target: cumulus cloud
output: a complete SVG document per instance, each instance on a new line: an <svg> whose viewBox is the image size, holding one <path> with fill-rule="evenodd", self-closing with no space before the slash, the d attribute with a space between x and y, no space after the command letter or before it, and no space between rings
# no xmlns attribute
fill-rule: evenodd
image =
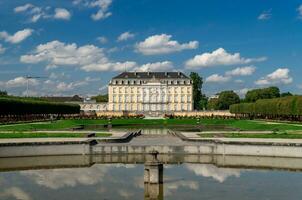
<svg viewBox="0 0 302 200"><path fill-rule="evenodd" d="M147 38L143 41L136 44L136 51L141 53L145 55L150 55L167 54L182 51L188 49L197 49L199 44L198 41L191 41L187 43L180 44L179 42L175 40L171 40L172 36L170 35L165 34L162 34L158 35L154 35Z"/></svg>
<svg viewBox="0 0 302 200"><path fill-rule="evenodd" d="M268 20L272 17L271 10L272 9L265 11L264 11L258 16L258 20Z"/></svg>
<svg viewBox="0 0 302 200"><path fill-rule="evenodd" d="M6 41L7 42L15 44L19 43L23 41L27 38L31 36L33 32L33 30L31 29L23 29L25 30L21 30L17 32L12 35L11 35L5 31L0 32L0 39L2 39Z"/></svg>
<svg viewBox="0 0 302 200"><path fill-rule="evenodd" d="M112 3L112 0L74 0L73 3L75 5L81 5L90 8L97 8L98 10L97 12L91 15L91 18L96 21L101 20L107 18L113 14L107 10L109 9L109 8Z"/></svg>
<svg viewBox="0 0 302 200"><path fill-rule="evenodd" d="M263 77L256 81L255 82L256 85L264 85L281 84L288 84L292 83L293 79L289 74L290 70L287 68L278 68L278 69L264 77Z"/></svg>
<svg viewBox="0 0 302 200"><path fill-rule="evenodd" d="M121 42L119 41L125 41L131 39L135 37L135 34L128 31L129 32L125 32L120 35L119 36L117 39L117 41Z"/></svg>
<svg viewBox="0 0 302 200"><path fill-rule="evenodd" d="M29 4L22 5L14 8L14 12L17 13L21 13L29 17L29 22L35 23L41 19L51 19L49 18L63 20L68 20L71 18L71 14L70 13L67 9L63 8L56 8L53 10L54 9L49 6L45 7L40 7L27 3Z"/></svg>
<svg viewBox="0 0 302 200"><path fill-rule="evenodd" d="M210 53L205 53L198 55L197 55L193 58L186 61L185 64L188 69L192 69L208 67L223 65L225 66L229 65L246 64L253 62L260 62L266 60L266 57L254 58L245 58L241 57L240 53L236 53L232 54L227 52L226 50L222 48L218 48L218 49Z"/></svg>
<svg viewBox="0 0 302 200"><path fill-rule="evenodd" d="M169 61L163 61L163 62L147 63L139 67L135 68L136 71L144 71L142 72L151 71L168 71L172 69L173 69L173 63Z"/></svg>
<svg viewBox="0 0 302 200"><path fill-rule="evenodd" d="M6 82L5 83L5 87L11 88L18 87L24 87L27 83L27 81L29 85L33 85L34 86L39 84L39 81L35 79L28 79L24 77L16 77L16 78L9 80Z"/></svg>
<svg viewBox="0 0 302 200"><path fill-rule="evenodd" d="M301 5L297 8L298 14L298 16L301 20L302 18L302 5Z"/></svg>
<svg viewBox="0 0 302 200"><path fill-rule="evenodd" d="M255 88L243 88L241 89L235 90L234 92L238 94L240 97L244 97L248 91L253 89Z"/></svg>
<svg viewBox="0 0 302 200"><path fill-rule="evenodd" d="M255 72L256 68L257 67L251 66L246 66L244 67L239 67L234 69L230 71L227 71L225 74L229 76L247 76L251 75Z"/></svg>
<svg viewBox="0 0 302 200"><path fill-rule="evenodd" d="M236 177L240 177L240 170L236 169L220 168L217 167L213 165L205 164L187 164L185 165L187 169L193 172L197 175L199 175L205 177L210 177L219 182L222 183L229 177L233 176Z"/></svg>
<svg viewBox="0 0 302 200"><path fill-rule="evenodd" d="M117 71L130 70L136 66L137 65L136 62L128 61L122 63L120 62L111 62L101 63L97 63L86 65L80 68L83 70L88 72L93 71Z"/></svg>
<svg viewBox="0 0 302 200"><path fill-rule="evenodd" d="M206 78L205 82L211 83L209 82L216 83L224 83L230 81L231 78L228 76L224 76L217 74L213 74Z"/></svg>
<svg viewBox="0 0 302 200"><path fill-rule="evenodd" d="M24 63L36 63L45 62L48 64L48 68L53 68L59 66L74 66L79 68L85 71L121 71L127 69L133 68L137 63L129 61L123 62L113 62L108 59L102 49L93 45L86 45L78 47L75 43L70 44L66 44L62 42L58 41L53 41L45 44L38 45L32 54L26 55L22 55L19 60Z"/></svg>
<svg viewBox="0 0 302 200"><path fill-rule="evenodd" d="M7 49L3 47L1 43L0 46L0 54L3 54L6 50Z"/></svg>
<svg viewBox="0 0 302 200"><path fill-rule="evenodd" d="M54 18L57 19L69 20L71 17L71 15L69 11L63 8L56 8L55 11Z"/></svg>
<svg viewBox="0 0 302 200"><path fill-rule="evenodd" d="M102 44L104 44L108 42L108 39L106 37L102 36L98 37L97 36L97 40Z"/></svg>

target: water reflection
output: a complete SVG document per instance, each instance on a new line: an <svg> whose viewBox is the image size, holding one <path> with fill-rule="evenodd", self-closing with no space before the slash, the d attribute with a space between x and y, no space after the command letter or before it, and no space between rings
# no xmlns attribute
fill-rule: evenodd
<svg viewBox="0 0 302 200"><path fill-rule="evenodd" d="M222 199L226 200L257 199L272 199L276 200L287 199L300 199L302 192L299 188L302 186L301 159L266 158L222 157L217 156L211 157L182 156L156 155L109 155L107 156L56 156L28 158L0 159L0 199L48 200L61 199L141 199L155 200L162 199ZM251 164L258 163L258 167Z"/></svg>

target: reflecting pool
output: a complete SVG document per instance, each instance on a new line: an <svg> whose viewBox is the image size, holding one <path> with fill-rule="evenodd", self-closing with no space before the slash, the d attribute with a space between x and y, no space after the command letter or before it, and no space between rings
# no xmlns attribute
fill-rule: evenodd
<svg viewBox="0 0 302 200"><path fill-rule="evenodd" d="M286 199L295 200L301 199L302 195L302 170L301 159L251 158L243 159L242 164L233 162L239 158L223 158L213 157L196 160L194 156L169 158L159 157L157 162L164 165L162 173L156 174L160 167L149 158L138 155L133 157L91 156L56 156L0 159L0 200L12 199L33 200L55 200L62 199L79 200L140 199L162 199L181 200L185 199L238 200L282 200ZM162 176L163 182L148 181L152 176ZM222 159L234 159L229 163L215 162ZM252 164L258 162L257 166Z"/></svg>

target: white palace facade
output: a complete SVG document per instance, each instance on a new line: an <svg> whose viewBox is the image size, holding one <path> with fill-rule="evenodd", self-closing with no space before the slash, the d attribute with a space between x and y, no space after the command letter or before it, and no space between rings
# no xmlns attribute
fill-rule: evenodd
<svg viewBox="0 0 302 200"><path fill-rule="evenodd" d="M192 111L193 107L192 80L182 72L124 72L111 79L108 88L108 94L109 98L107 110L110 111L126 111L140 113L171 113L177 111Z"/></svg>

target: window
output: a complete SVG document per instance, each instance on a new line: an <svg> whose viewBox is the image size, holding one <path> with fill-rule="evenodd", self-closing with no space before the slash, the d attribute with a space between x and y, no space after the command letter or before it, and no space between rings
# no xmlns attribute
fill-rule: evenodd
<svg viewBox="0 0 302 200"><path fill-rule="evenodd" d="M175 95L174 98L174 102L178 102L178 95Z"/></svg>

